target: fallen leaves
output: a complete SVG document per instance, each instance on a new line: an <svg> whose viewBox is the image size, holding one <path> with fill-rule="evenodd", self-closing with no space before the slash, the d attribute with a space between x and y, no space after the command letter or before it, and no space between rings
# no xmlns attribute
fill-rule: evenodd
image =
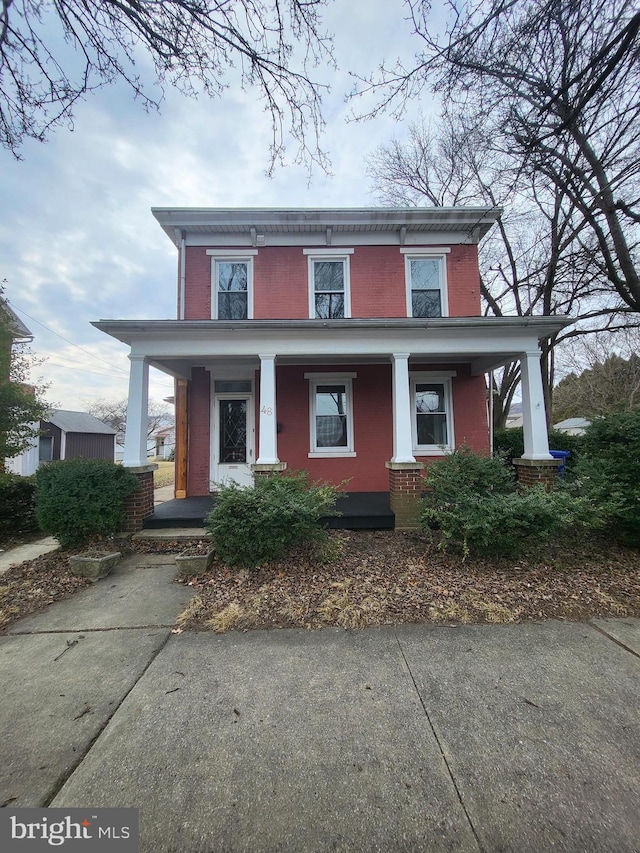
<svg viewBox="0 0 640 853"><path fill-rule="evenodd" d="M52 603L68 596L90 585L90 581L71 575L68 568L69 552L57 551L10 568L0 576L2 581L0 588L0 629L4 628L13 621L38 610Z"/></svg>
<svg viewBox="0 0 640 853"><path fill-rule="evenodd" d="M252 570L231 570L215 561L206 573L188 581L198 592L197 605L190 604L178 622L183 629L222 631L288 627L318 628L331 625L351 629L377 625L431 621L440 624L501 623L548 618L582 620L597 616L640 616L640 555L635 551L615 548L608 543L549 547L514 565L505 559L465 560L439 551L419 534L403 532L359 531L331 531L339 559L325 566L302 548L283 559Z"/></svg>
<svg viewBox="0 0 640 853"><path fill-rule="evenodd" d="M329 563L300 548L284 559L253 570L231 569L216 561L202 576L178 579L196 593L176 621L173 633L178 634L186 630L224 631L288 627L314 628L336 626L351 629L374 625L397 624L429 621L437 624L504 623L534 619L562 619L578 621L596 617L640 616L640 553L597 540L574 541L546 547L515 563L506 559L465 560L439 550L418 533L394 531L331 531L330 552L338 556ZM54 552L9 570L0 577L0 630L17 619L87 587L90 581L72 576L68 570L68 553ZM184 541L166 540L159 543L135 542L135 551L176 554L184 549Z"/></svg>

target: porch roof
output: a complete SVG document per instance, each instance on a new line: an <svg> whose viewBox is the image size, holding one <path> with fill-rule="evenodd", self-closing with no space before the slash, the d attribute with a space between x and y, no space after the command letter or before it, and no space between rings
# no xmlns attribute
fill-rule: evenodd
<svg viewBox="0 0 640 853"><path fill-rule="evenodd" d="M192 366L206 366L218 360L259 363L260 355L276 355L279 363L341 363L357 361L388 361L391 353L407 353L413 358L445 363L470 363L473 374L484 373L520 357L524 352L537 352L539 340L556 334L573 320L565 316L535 316L531 317L467 317L420 319L262 320L227 321L211 320L102 320L92 323L95 327L130 346L132 355L145 358L155 367L176 377L188 377Z"/></svg>

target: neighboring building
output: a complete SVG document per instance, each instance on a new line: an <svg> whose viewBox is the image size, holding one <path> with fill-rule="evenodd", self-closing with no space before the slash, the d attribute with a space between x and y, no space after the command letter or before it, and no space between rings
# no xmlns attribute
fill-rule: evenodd
<svg viewBox="0 0 640 853"><path fill-rule="evenodd" d="M7 300L0 296L0 309L9 317L11 329L14 341L25 342L31 342L33 339L33 334L11 307Z"/></svg>
<svg viewBox="0 0 640 853"><path fill-rule="evenodd" d="M135 469L147 464L146 435L149 364L176 378L176 497L207 495L226 479L250 485L254 475L273 471L306 469L312 477L342 483L349 492L390 492L397 519L403 495L416 496L423 466L462 445L489 452L486 373L516 359L522 367L526 467L550 464L539 357L539 339L554 334L570 321L563 317L482 317L477 244L496 221L501 211L488 208L279 210L267 209L156 209L152 212L178 251L178 320L101 320L93 325L130 346L131 371L124 464Z"/></svg>
<svg viewBox="0 0 640 853"><path fill-rule="evenodd" d="M175 426L167 426L156 431L151 437L154 443L150 454L156 459L163 460L168 460L174 451L175 445Z"/></svg>
<svg viewBox="0 0 640 853"><path fill-rule="evenodd" d="M48 419L40 422L40 435L34 439L30 447L17 457L7 460L7 466L10 471L25 476L33 474L41 463L53 461L78 458L115 460L115 430L87 413L64 410L52 410Z"/></svg>
<svg viewBox="0 0 640 853"><path fill-rule="evenodd" d="M572 435L584 435L587 429L592 422L586 418L578 417L573 418L569 418L557 423L553 425L554 430L566 433Z"/></svg>

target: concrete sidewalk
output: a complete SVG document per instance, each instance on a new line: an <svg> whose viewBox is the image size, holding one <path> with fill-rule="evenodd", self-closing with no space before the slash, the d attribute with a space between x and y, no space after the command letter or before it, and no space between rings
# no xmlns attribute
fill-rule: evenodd
<svg viewBox="0 0 640 853"><path fill-rule="evenodd" d="M11 548L5 551L0 551L0 574L4 573L11 567L36 558L58 549L59 545L58 541L53 537L44 537L29 543Z"/></svg>
<svg viewBox="0 0 640 853"><path fill-rule="evenodd" d="M140 808L141 850L150 853L222 851L510 851L638 851L640 834L639 796L640 738L638 679L640 672L640 620L458 627L408 626L350 633L339 630L170 635L170 624L189 596L188 588L169 582L174 570L162 557L137 557L89 589L15 625L8 636L0 637L0 680L5 687L0 712L0 802L6 805L131 806Z"/></svg>

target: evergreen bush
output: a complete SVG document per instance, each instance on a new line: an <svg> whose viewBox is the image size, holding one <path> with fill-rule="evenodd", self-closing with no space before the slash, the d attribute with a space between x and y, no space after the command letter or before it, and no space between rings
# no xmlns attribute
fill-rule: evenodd
<svg viewBox="0 0 640 853"><path fill-rule="evenodd" d="M138 488L138 479L124 467L104 460L75 459L55 462L40 467L36 473L36 516L42 530L56 537L63 547L73 547L84 543L96 537L111 535L118 531L123 521L123 511L126 498Z"/></svg>
<svg viewBox="0 0 640 853"><path fill-rule="evenodd" d="M0 540L16 537L36 531L38 527L34 506L35 492L35 482L33 477L24 477L5 472L0 472Z"/></svg>
<svg viewBox="0 0 640 853"><path fill-rule="evenodd" d="M328 536L319 523L320 518L334 513L337 489L329 484L311 483L305 471L291 474L257 478L254 487L242 488L232 483L219 486L216 503L206 522L217 556L228 565L254 566L283 557L293 546L304 543L322 543Z"/></svg>
<svg viewBox="0 0 640 853"><path fill-rule="evenodd" d="M426 480L427 490L423 503L421 518L423 529L433 536L433 530L439 531L441 549L451 545L462 550L463 554L515 556L530 544L546 540L554 534L575 526L586 526L597 523L597 516L588 500L575 496L565 488L557 488L547 492L542 486L519 490L512 475L499 458L481 457L464 448L429 466Z"/></svg>
<svg viewBox="0 0 640 853"><path fill-rule="evenodd" d="M640 546L640 408L634 410L594 419L583 439L582 456L576 469L576 474L583 492L602 510L608 533L617 540L635 547Z"/></svg>

